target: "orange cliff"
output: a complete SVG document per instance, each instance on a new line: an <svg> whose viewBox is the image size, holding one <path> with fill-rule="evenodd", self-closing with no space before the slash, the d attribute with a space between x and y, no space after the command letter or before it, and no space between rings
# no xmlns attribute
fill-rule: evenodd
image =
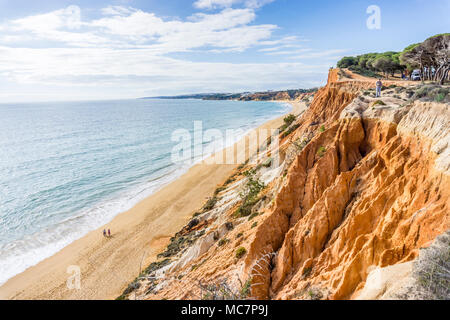
<svg viewBox="0 0 450 320"><path fill-rule="evenodd" d="M341 79L338 69L331 69L327 85L317 92L311 105L296 122L296 128L280 142L281 165L277 168L256 167L259 176L267 185L251 217L236 217L235 212L240 200L238 196L246 180L241 174L250 165L235 174L237 181L219 190L219 200L215 208L198 216L195 232L204 230L193 243L171 259L165 267L153 274L159 281L142 280L142 286L133 294L148 299L197 299L204 288L200 284L224 283L242 289L242 284L250 281L250 296L261 299L305 299L314 297L321 299L354 299L360 294L371 271L414 260L420 248L428 246L437 236L449 230L450 156L450 110L448 104L407 99L412 89L403 88L401 83L388 83L399 86L384 91L382 99L375 98L366 90L373 88L374 80ZM238 248L246 248L243 257L236 255Z"/></svg>
<svg viewBox="0 0 450 320"><path fill-rule="evenodd" d="M427 244L449 228L449 192L448 165L440 170L436 169L436 153L432 150L434 145L448 139L450 115L448 105L418 103L400 108L401 102L394 98L386 98L386 104L377 109L371 105L371 100L363 98L354 100L357 88L367 88L371 86L369 82L349 83L336 81L336 70L330 71L329 84L318 93L311 107L302 119L304 123L294 136L299 137L311 132L311 123L318 121L328 129L314 138L297 157L289 170L286 182L277 197L269 219L261 226L258 236L265 241L253 241L247 263L250 267L255 258L267 251L277 252L273 270L269 270L263 285L255 290L259 298L293 299L313 285L329 299L345 299L354 297L363 286L369 270L411 260L416 257L419 248ZM321 147L325 150L323 155L317 155ZM274 228L280 221L284 221L282 227ZM437 128L428 129L433 123Z"/></svg>

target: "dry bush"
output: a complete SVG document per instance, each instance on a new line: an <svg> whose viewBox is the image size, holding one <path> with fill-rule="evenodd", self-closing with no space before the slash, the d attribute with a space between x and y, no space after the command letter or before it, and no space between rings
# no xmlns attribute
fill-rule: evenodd
<svg viewBox="0 0 450 320"><path fill-rule="evenodd" d="M417 283L419 298L430 300L450 300L450 231L447 231L446 233L438 237L433 244L429 247L421 250L419 256L414 263L413 272L413 277L416 279Z"/></svg>

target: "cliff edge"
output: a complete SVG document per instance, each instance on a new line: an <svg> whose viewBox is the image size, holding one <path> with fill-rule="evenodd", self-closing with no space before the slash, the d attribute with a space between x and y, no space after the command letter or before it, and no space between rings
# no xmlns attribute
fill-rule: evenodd
<svg viewBox="0 0 450 320"><path fill-rule="evenodd" d="M375 98L374 80L342 78L340 69L331 69L327 85L317 91L308 109L291 123L287 122L280 135L279 151L281 160L278 166L272 165L270 156L243 165L225 182L185 228L175 235L166 251L127 288L121 298L163 299L249 299L358 299L401 298L400 291L414 282L413 265L418 258L420 249L430 247L438 237L450 229L450 114L448 86L418 85L399 81L386 83L381 98Z"/></svg>

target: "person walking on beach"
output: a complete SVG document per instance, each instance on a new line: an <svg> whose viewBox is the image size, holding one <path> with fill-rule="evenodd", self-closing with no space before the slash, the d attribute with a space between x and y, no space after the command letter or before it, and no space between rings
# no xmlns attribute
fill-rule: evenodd
<svg viewBox="0 0 450 320"><path fill-rule="evenodd" d="M376 83L376 97L380 97L381 96L382 82L380 77Z"/></svg>
<svg viewBox="0 0 450 320"><path fill-rule="evenodd" d="M109 228L108 231L108 237L111 237L111 232Z"/></svg>
<svg viewBox="0 0 450 320"><path fill-rule="evenodd" d="M106 229L104 229L103 232L103 236L106 237Z"/></svg>

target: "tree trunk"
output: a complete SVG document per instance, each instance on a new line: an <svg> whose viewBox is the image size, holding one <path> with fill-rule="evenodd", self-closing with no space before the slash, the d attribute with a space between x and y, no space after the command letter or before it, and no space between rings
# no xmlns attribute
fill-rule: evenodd
<svg viewBox="0 0 450 320"><path fill-rule="evenodd" d="M422 58L423 54L423 51L421 51L419 59L420 64L421 76L421 81L423 85L424 81L424 76L425 78L424 71L424 67Z"/></svg>
<svg viewBox="0 0 450 320"><path fill-rule="evenodd" d="M447 67L444 71L440 81L440 85L444 85L445 81L446 81L447 77L449 74L450 68Z"/></svg>
<svg viewBox="0 0 450 320"><path fill-rule="evenodd" d="M433 78L434 79L432 80L437 82L439 78L440 81L441 70L442 71L445 65L443 64L441 65L435 70L435 74Z"/></svg>

